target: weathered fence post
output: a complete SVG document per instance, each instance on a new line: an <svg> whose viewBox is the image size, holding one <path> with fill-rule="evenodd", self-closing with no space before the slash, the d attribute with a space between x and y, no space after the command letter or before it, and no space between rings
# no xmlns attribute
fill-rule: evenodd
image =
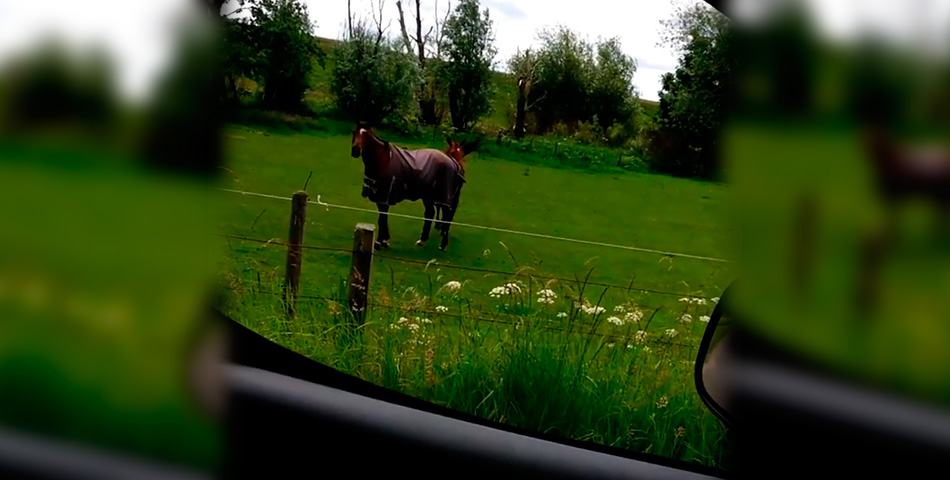
<svg viewBox="0 0 950 480"><path fill-rule="evenodd" d="M358 223L355 228L351 269L348 280L347 289L347 295L349 307L357 324L362 324L365 319L365 314L367 303L376 232L374 224Z"/></svg>
<svg viewBox="0 0 950 480"><path fill-rule="evenodd" d="M304 191L299 191L294 194L292 201L291 217L288 242L286 267L284 287L284 301L287 307L287 314L291 319L296 317L296 307L302 261L302 250L308 200L308 194Z"/></svg>

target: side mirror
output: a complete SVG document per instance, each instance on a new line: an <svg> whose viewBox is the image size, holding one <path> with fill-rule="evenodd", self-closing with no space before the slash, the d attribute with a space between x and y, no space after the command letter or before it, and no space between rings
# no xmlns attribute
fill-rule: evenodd
<svg viewBox="0 0 950 480"><path fill-rule="evenodd" d="M695 364L694 379L697 391L704 404L729 428L735 428L735 420L733 415L730 411L730 400L728 380L733 377L728 373L731 360L733 356L732 344L734 321L729 308L729 292L733 289L731 284L722 295L716 305L708 323L699 347Z"/></svg>

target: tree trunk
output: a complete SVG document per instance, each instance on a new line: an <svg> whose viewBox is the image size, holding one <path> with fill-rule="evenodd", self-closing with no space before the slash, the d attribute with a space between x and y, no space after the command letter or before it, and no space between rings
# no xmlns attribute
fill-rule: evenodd
<svg viewBox="0 0 950 480"><path fill-rule="evenodd" d="M518 95L516 117L514 133L516 139L522 139L526 132L525 126L527 91L527 79L523 76L521 76L518 81Z"/></svg>

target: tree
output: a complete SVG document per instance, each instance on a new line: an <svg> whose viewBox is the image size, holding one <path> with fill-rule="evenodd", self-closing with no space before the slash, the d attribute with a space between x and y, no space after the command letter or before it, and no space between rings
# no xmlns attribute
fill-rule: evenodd
<svg viewBox="0 0 950 480"><path fill-rule="evenodd" d="M719 131L732 106L734 78L734 39L728 19L717 12L698 4L690 8L680 10L672 20L665 22L667 29L666 43L672 45L681 55L676 72L664 74L658 110L654 122L645 132L647 150L650 156L649 162L654 171L680 176L712 178L718 168L718 143Z"/></svg>
<svg viewBox="0 0 950 480"><path fill-rule="evenodd" d="M615 37L598 43L596 65L592 75L590 90L590 105L597 116L600 128L605 131L617 124L625 125L633 123L637 112L637 93L632 82L636 67L636 61L631 57L623 53L619 38Z"/></svg>
<svg viewBox="0 0 950 480"><path fill-rule="evenodd" d="M441 69L446 82L452 124L458 130L467 131L483 116L491 111L490 99L493 92L492 75L492 67L497 50L494 46L494 36L491 19L487 8L479 13L479 0L461 0L445 25L445 41L444 48L446 60Z"/></svg>
<svg viewBox="0 0 950 480"><path fill-rule="evenodd" d="M264 89L263 104L268 107L289 110L299 108L312 70L312 62L315 57L322 63L324 58L323 52L318 47L313 36L313 29L306 6L299 0L259 0L251 7L252 21L257 28L256 35L256 50L260 64L259 73L263 76Z"/></svg>
<svg viewBox="0 0 950 480"><path fill-rule="evenodd" d="M590 117L589 89L594 68L593 51L592 46L575 32L564 26L559 26L555 29L544 29L538 35L541 46L536 58L537 78L528 101L537 104L536 114L541 131L549 131L556 123L567 123L570 129L575 128L577 123Z"/></svg>
<svg viewBox="0 0 950 480"><path fill-rule="evenodd" d="M386 41L368 28L364 22L355 22L351 36L337 46L334 52L334 66L331 82L331 91L336 97L338 107L354 121L365 121L376 124L405 113L411 108L414 99L413 95L421 82L421 75L417 64L399 45Z"/></svg>
<svg viewBox="0 0 950 480"><path fill-rule="evenodd" d="M410 34L407 28L406 19L402 1L396 1L399 18L402 44L408 55L417 58L419 68L423 75L423 81L419 86L418 96L421 118L424 124L438 124L442 122L443 114L439 107L440 88L442 84L437 75L438 68L432 68L431 60L435 60L436 65L441 64L444 27L452 11L450 2L446 12L445 17L440 20L439 15L438 1L435 2L435 21L423 35L423 19L421 13L421 0L414 0L415 12L414 16L415 34Z"/></svg>

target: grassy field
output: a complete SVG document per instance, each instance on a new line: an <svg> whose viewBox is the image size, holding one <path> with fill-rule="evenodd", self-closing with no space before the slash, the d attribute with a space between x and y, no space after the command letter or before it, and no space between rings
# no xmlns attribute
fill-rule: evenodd
<svg viewBox="0 0 950 480"><path fill-rule="evenodd" d="M349 266L354 224L376 221L375 213L309 206L305 238L303 265L300 318L292 323L283 318L278 293L285 262L289 209L288 201L222 192L212 218L229 252L220 271L229 290L226 312L269 338L310 357L367 380L482 417L553 434L723 467L729 450L721 425L702 405L692 384L693 359L714 299L732 279L730 264L453 226L447 253L439 252L437 235L422 248L414 246L423 226L420 220L391 217L392 247L374 258L367 322L355 336L342 326L347 317L341 299ZM649 249L728 259L729 231L723 227L728 190L716 184L634 173L615 167L592 173L562 165L548 166L540 153L532 166L518 158L497 158L495 154L516 155L510 148L470 156L457 222ZM229 132L228 175L220 187L288 197L305 185L312 200L372 210L374 206L360 196L363 164L349 156L349 137L329 132L292 133L234 126ZM419 202L395 206L392 213L422 215ZM704 297L687 303L685 295Z"/></svg>

